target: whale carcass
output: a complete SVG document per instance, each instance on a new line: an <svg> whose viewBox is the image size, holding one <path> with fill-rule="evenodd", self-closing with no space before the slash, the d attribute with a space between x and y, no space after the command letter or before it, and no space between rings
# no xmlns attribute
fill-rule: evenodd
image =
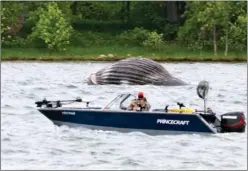
<svg viewBox="0 0 248 171"><path fill-rule="evenodd" d="M179 79L174 77L160 64L150 59L144 58L136 58L132 57L134 58L129 58L121 60L118 61L107 67L102 69L95 73L92 73L89 77L87 83L90 85L119 84L142 85L150 84L155 85L176 86L185 85L187 84L183 81Z"/></svg>

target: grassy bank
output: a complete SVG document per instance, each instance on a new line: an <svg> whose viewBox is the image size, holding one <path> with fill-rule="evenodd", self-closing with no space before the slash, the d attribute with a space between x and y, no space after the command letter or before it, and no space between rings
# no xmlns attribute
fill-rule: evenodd
<svg viewBox="0 0 248 171"><path fill-rule="evenodd" d="M54 61L73 61L71 60L80 61L114 61L129 57L130 56L140 56L150 58L157 61L196 61L201 62L205 61L228 62L246 62L247 58L246 54L237 53L231 52L225 57L223 52L219 52L217 56L213 55L213 52L209 51L193 51L173 45L165 47L162 51L149 51L144 48L140 47L126 47L116 46L94 47L83 48L77 47L70 47L64 52L50 52L46 49L19 48L2 48L1 61L26 60ZM113 55L107 55L111 53ZM102 56L105 55L105 57Z"/></svg>

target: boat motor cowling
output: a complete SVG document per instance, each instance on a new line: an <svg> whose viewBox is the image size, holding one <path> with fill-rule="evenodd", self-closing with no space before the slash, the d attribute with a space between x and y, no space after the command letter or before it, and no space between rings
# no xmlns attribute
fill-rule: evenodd
<svg viewBox="0 0 248 171"><path fill-rule="evenodd" d="M246 123L245 121L245 117L243 112L231 112L223 114L221 116L221 126L222 132L245 132Z"/></svg>

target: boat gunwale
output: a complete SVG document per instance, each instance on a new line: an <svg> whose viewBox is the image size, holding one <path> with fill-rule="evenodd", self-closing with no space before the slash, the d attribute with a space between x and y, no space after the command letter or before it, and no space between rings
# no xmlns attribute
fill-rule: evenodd
<svg viewBox="0 0 248 171"><path fill-rule="evenodd" d="M153 111L141 111L125 110L117 110L107 109L103 109L99 107L99 109L92 108L77 108L67 107L49 108L45 107L47 108L40 108L37 110L53 110L60 111L64 110L69 111L74 111L81 112L79 111L86 112L97 112L102 113L100 112L107 113L117 113L115 112L122 113L128 113L145 114L149 114L149 115L154 113L155 114L160 114L162 115L167 114L176 115L174 114L181 115L199 115L204 113L190 113L182 112L184 113L170 112ZM207 113L206 115L208 115Z"/></svg>

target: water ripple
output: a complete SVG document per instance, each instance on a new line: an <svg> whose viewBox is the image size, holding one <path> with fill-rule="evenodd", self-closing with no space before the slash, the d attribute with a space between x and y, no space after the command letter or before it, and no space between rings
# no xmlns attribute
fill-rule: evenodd
<svg viewBox="0 0 248 171"><path fill-rule="evenodd" d="M108 63L82 62L69 62L65 63L47 62L2 62L2 69L1 120L2 169L50 169L97 169L101 170L114 169L150 169L154 170L175 169L235 169L247 169L247 135L236 133L231 134L201 135L197 134L189 135L170 135L150 136L140 132L122 133L111 131L98 131L81 128L57 127L50 121L38 112L35 107L34 101L41 100L45 97L52 99L73 99L80 96L83 100L90 100L92 105L100 106L105 105L107 101L118 93L128 92L135 93L143 90L152 106L160 108L166 104L173 105L180 101L195 108L201 108L203 104L202 100L197 97L195 88L199 81L204 79L210 82L208 105L219 114L229 111L242 110L247 116L247 87L246 64L177 63L167 63L163 64L172 74L192 84L184 87L156 87L148 85L144 86L115 85L89 86L84 82L89 74L108 65Z"/></svg>

